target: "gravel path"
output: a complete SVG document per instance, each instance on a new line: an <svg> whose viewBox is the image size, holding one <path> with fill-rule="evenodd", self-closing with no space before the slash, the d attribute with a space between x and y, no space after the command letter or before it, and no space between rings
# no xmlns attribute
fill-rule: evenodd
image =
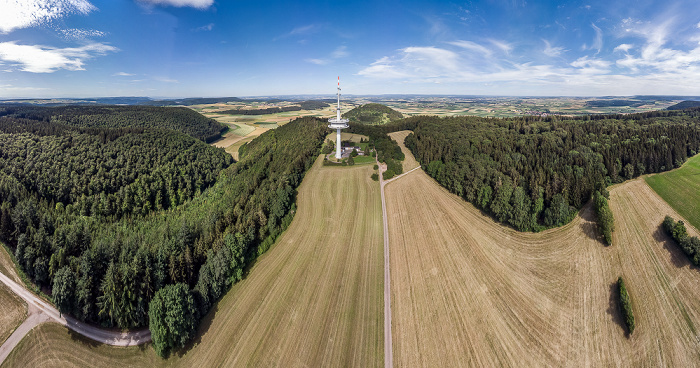
<svg viewBox="0 0 700 368"><path fill-rule="evenodd" d="M84 336L101 343L116 346L128 346L139 345L151 341L151 335L148 329L128 332L124 332L102 329L79 321L69 316L62 316L58 310L0 272L0 281L9 287L13 292L26 301L28 308L28 317L6 341L0 348L0 365L25 334L38 324L49 321L55 321Z"/></svg>

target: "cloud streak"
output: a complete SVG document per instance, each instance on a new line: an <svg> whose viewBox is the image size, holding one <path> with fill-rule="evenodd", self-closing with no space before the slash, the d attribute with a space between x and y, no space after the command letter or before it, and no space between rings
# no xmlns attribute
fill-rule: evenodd
<svg viewBox="0 0 700 368"><path fill-rule="evenodd" d="M207 9L213 4L214 0L138 0L142 3L151 5L162 6L185 7L191 7L199 9Z"/></svg>
<svg viewBox="0 0 700 368"><path fill-rule="evenodd" d="M56 48L37 45L20 45L13 41L0 43L0 60L16 65L20 66L20 70L33 73L51 73L61 69L74 71L79 70L84 70L84 63L88 59L111 52L119 51L115 47L101 43L93 43L77 48Z"/></svg>
<svg viewBox="0 0 700 368"><path fill-rule="evenodd" d="M98 9L87 0L18 0L16 1L3 1L0 13L0 33L8 33L14 30L40 25L53 20L58 19L70 14L79 13L85 15Z"/></svg>

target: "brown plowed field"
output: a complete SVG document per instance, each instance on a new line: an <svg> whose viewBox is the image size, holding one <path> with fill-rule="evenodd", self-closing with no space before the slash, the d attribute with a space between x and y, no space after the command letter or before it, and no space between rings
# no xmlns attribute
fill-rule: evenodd
<svg viewBox="0 0 700 368"><path fill-rule="evenodd" d="M610 203L616 219L615 246L607 247L597 240L591 207L586 207L574 221L566 226L537 234L521 233L495 223L471 205L442 188L420 169L386 186L390 239L394 361L397 367L498 366L693 366L699 364L698 330L700 323L700 272L689 264L658 230L664 215L673 212L641 179L613 188ZM634 335L627 337L618 308L615 283L619 275L624 275L632 300L637 326Z"/></svg>

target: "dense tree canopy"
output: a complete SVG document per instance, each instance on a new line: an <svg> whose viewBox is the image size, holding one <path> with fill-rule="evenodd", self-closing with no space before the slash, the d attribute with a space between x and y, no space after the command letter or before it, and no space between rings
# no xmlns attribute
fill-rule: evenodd
<svg viewBox="0 0 700 368"><path fill-rule="evenodd" d="M206 117L190 109L181 107L123 106L73 106L51 107L16 105L0 106L0 116L5 116L17 118L26 118L34 121L81 128L149 128L163 130L172 130L180 132L206 142L211 142L219 139L226 126L212 119Z"/></svg>
<svg viewBox="0 0 700 368"><path fill-rule="evenodd" d="M349 111L343 114L343 117L348 119L355 123L368 124L383 124L391 122L395 120L403 118L403 115L399 112L387 106L376 103L370 103L356 107Z"/></svg>
<svg viewBox="0 0 700 368"><path fill-rule="evenodd" d="M427 173L452 192L464 198L495 217L519 230L530 231L564 224L571 220L579 208L590 199L594 191L615 183L643 174L663 171L678 167L700 148L699 111L677 112L666 111L631 115L595 116L573 119L531 117L506 119L493 119L473 117L412 117L396 123L395 129L413 129L414 133L408 136L405 143L412 151Z"/></svg>
<svg viewBox="0 0 700 368"><path fill-rule="evenodd" d="M149 324L149 304L157 292L168 285L181 284L190 292L199 315L205 314L230 285L243 277L246 266L269 247L294 217L296 188L317 156L321 142L327 133L326 122L313 118L302 118L265 133L247 145L241 152L241 161L231 166L231 158L224 152L176 131L141 127L98 128L56 123L50 110L44 115L0 116L0 145L0 237L13 249L19 264L29 278L41 286L51 287L54 300L61 311L72 314L81 320L125 329Z"/></svg>

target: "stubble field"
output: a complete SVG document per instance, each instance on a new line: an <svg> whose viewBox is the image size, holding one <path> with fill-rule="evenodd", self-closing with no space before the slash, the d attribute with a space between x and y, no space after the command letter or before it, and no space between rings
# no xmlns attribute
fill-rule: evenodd
<svg viewBox="0 0 700 368"><path fill-rule="evenodd" d="M298 211L290 227L270 250L258 259L247 278L232 288L202 323L199 336L191 350L173 356L165 361L154 359L155 355L150 347L124 349L92 344L72 337L66 330L44 324L28 335L12 354L11 367L43 366L86 366L97 367L166 365L171 366L281 366L290 367L339 365L364 367L381 366L383 359L383 259L380 193L378 184L370 179L371 167L341 168L323 167L320 157L302 182L298 198Z"/></svg>
<svg viewBox="0 0 700 368"><path fill-rule="evenodd" d="M407 172L419 166L420 165L404 144L405 138L413 131L406 130L390 133L389 136L394 140L395 140L405 154L405 159L402 163L404 172Z"/></svg>
<svg viewBox="0 0 700 368"><path fill-rule="evenodd" d="M598 240L591 207L585 207L574 221L565 226L540 233L520 233L495 223L470 204L442 188L422 171L418 170L386 186L390 236L394 362L398 366L693 366L700 358L697 327L700 322L700 272L685 261L680 253L658 229L664 215L675 212L640 179L617 186L612 191L610 204L616 219L615 246L606 247ZM637 325L634 335L627 337L617 303L615 281L623 275L632 299Z"/></svg>

